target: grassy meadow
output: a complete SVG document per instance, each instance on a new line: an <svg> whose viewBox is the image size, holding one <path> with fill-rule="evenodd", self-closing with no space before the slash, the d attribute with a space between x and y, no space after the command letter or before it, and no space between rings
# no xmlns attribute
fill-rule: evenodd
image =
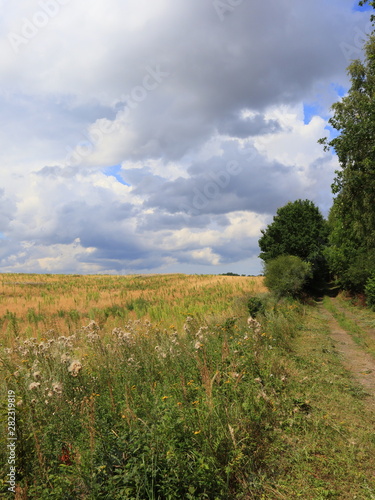
<svg viewBox="0 0 375 500"><path fill-rule="evenodd" d="M274 301L263 285L262 278L221 276L154 275L146 276L68 276L2 275L0 368L2 425L0 432L0 498L33 499L152 499L156 500L205 499L375 499L375 446L374 419L366 407L364 394L345 371L331 347L328 332L316 308L293 301ZM16 492L9 491L7 404L8 391L13 391L16 416ZM254 321L249 321L248 300L258 296L264 306Z"/></svg>

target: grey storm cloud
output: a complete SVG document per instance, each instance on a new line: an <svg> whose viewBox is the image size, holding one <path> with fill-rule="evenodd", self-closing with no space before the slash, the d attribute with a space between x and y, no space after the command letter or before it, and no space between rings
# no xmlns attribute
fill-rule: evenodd
<svg viewBox="0 0 375 500"><path fill-rule="evenodd" d="M289 200L298 198L304 190L296 173L296 167L268 161L260 155L249 158L238 152L233 151L224 158L213 158L209 161L191 166L189 170L190 177L186 178L181 177L171 181L162 182L159 176L154 181L150 174L147 178L147 187L142 182L135 188L135 192L141 192L148 195L144 206L163 210L167 213L174 214L181 212L193 217L211 214L221 214L241 210L245 210L265 214L273 214L277 208ZM314 188L304 194L315 197ZM156 215L156 220L160 220L160 215ZM229 166L233 165L232 174ZM320 163L325 165L323 158Z"/></svg>
<svg viewBox="0 0 375 500"><path fill-rule="evenodd" d="M351 11L343 8L344 3L332 2L329 6L325 1L308 2L270 0L261 3L243 2L224 22L220 22L210 4L192 4L188 16L183 8L180 13L173 8L170 17L173 21L166 30L163 22L148 33L150 46L140 46L139 60L163 60L162 66L169 75L157 90L154 100L149 96L135 111L132 117L132 125L138 133L131 152L123 152L134 158L151 157L179 158L206 140L216 127L220 131L242 137L258 134L265 124L261 114L266 107L282 103L293 103L314 94L316 85L327 78L345 81L343 70L346 64L341 43L350 41ZM255 123L245 122L240 118L236 119L242 109L250 109L259 113ZM138 70L138 82L143 73ZM128 64L123 64L124 71L128 70ZM132 82L137 82L137 77L133 76ZM278 124L268 123L271 128ZM125 52L124 61L129 57Z"/></svg>
<svg viewBox="0 0 375 500"><path fill-rule="evenodd" d="M219 133L233 137L240 138L247 138L253 136L277 132L281 130L280 124L275 120L267 120L259 113L253 117L245 119L240 119L236 116L234 116L222 121L219 125L218 130Z"/></svg>
<svg viewBox="0 0 375 500"><path fill-rule="evenodd" d="M108 6L107 25L101 28L99 20L86 15L85 22L80 24L82 12L73 19L69 43L76 48L69 53L69 63L65 60L67 53L60 47L59 30L44 49L43 57L27 46L27 62L21 53L15 60L16 88L34 100L34 107L15 110L32 118L47 134L59 124L68 111L65 127L66 144L82 141L83 125L104 117L111 119L110 103L119 111L119 102L124 101L141 85L150 68L163 74L160 84L130 113L130 126L134 136L131 148L119 149L117 162L128 158L163 157L177 160L208 139L215 129L240 137L260 132L262 127L235 118L243 108L261 113L269 105L295 102L314 94L316 84L327 79L345 80L345 59L341 43L353 43L353 15L350 9L352 1L334 0L328 4L325 0L301 2L296 0L269 0L260 3L244 1L221 21L212 2L168 2L161 16L147 22L147 30L133 30L130 36L123 24L129 15L130 3L111 0ZM49 120L42 120L34 99L39 96L41 86L45 95L44 99L55 100L48 108L50 112ZM14 88L15 78L8 82L5 74L4 87ZM74 131L74 137L67 131L69 120ZM44 32L34 41L43 43ZM12 103L16 107L17 97L13 96ZM105 47L100 36L106 36ZM263 125L259 114L258 125Z"/></svg>
<svg viewBox="0 0 375 500"><path fill-rule="evenodd" d="M368 22L368 14L353 11L353 0L287 0L243 1L221 13L216 1L166 0L110 0L89 5L72 1L16 51L9 41L10 33L21 35L23 19L32 19L38 6L22 0L10 3L0 22L0 105L2 112L0 163L2 182L0 194L0 255L5 269L44 269L43 256L53 259L47 250L62 245L74 254L75 265L68 259L58 269L79 271L85 263L95 270L125 272L129 269L156 269L170 262L180 266L207 263L213 253L225 265L256 257L258 250L250 217L243 235L235 225L233 213L246 212L267 219L285 202L299 198L311 198L327 211L331 200L330 186L334 169L332 157L315 151L317 133L324 132L330 102L338 97L333 85L347 87L348 47L357 47L351 54L360 56L356 39ZM279 148L291 148L286 136L292 130L281 112L270 119L270 109L308 104L319 101L321 121L308 129L315 145L294 144L295 158L274 155L274 151L261 150L261 141L281 137ZM105 170L121 165L116 175ZM231 242L232 227L236 240Z"/></svg>

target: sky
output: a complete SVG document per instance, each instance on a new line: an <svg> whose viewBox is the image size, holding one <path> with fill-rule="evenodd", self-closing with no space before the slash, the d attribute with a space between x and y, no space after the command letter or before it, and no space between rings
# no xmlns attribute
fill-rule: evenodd
<svg viewBox="0 0 375 500"><path fill-rule="evenodd" d="M370 14L351 0L193 0L99 0L89 3L79 0L0 0L0 111L0 272L104 274L179 273L216 274L230 272L249 275L262 273L258 239L280 207L297 199L311 199L326 217L332 202L331 186L338 163L335 154L325 152L317 142L320 137L333 138L328 122L331 107L350 87L346 69L351 59L361 58L363 42L371 29Z"/></svg>

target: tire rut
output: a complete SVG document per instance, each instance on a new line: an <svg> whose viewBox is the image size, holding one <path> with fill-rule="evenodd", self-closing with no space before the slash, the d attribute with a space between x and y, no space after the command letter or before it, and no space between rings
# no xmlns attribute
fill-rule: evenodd
<svg viewBox="0 0 375 500"><path fill-rule="evenodd" d="M368 396L367 401L375 410L375 359L355 343L351 335L339 325L338 321L334 318L333 314L329 311L321 304L320 311L325 320L330 331L330 336L335 346L336 350L341 356L343 365L353 376L356 381L363 386Z"/></svg>

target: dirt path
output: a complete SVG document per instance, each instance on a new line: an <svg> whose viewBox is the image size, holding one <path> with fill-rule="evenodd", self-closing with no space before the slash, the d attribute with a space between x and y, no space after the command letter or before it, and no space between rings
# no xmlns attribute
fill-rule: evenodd
<svg viewBox="0 0 375 500"><path fill-rule="evenodd" d="M355 379L363 386L368 396L368 404L375 408L375 361L374 357L367 353L356 344L349 333L341 327L332 314L322 304L320 308L322 316L326 319L330 331L330 335L335 345L337 352L341 355L343 363L346 369L350 371ZM340 312L345 312L341 308Z"/></svg>

